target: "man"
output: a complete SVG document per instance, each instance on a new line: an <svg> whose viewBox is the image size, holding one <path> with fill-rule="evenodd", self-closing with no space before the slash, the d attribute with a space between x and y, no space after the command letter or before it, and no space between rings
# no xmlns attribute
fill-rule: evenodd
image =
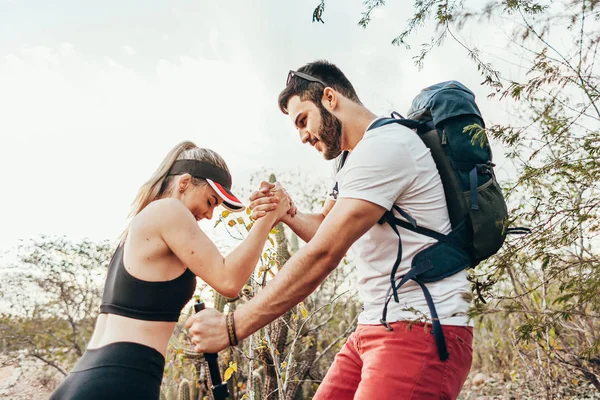
<svg viewBox="0 0 600 400"><path fill-rule="evenodd" d="M290 213L282 219L307 244L294 254L273 280L250 301L227 318L214 310L207 310L189 318L186 324L199 352L216 352L250 335L285 313L313 292L336 266L351 246L357 262L359 292L364 305L357 328L337 355L314 399L422 399L457 398L470 369L472 358L472 330L467 317L469 285L465 270L427 286L436 306L450 357L441 362L430 324L411 322L424 316L430 320L431 316L421 288L411 280L398 291L399 302L390 301L387 311L388 330L380 321L390 286L390 275L398 253L399 237L389 225L377 223L395 204L419 221L419 225L444 234L451 230L442 184L430 152L413 131L398 124L389 124L371 129L378 118L361 103L351 83L336 66L325 61L317 61L290 72L285 88L278 98L282 113L289 115L299 133L302 143L309 143L328 160L339 159L334 190L321 214ZM437 241L400 227L402 258L396 276L396 280L407 272L415 255ZM255 218L265 215L270 185L252 195L251 207Z"/></svg>

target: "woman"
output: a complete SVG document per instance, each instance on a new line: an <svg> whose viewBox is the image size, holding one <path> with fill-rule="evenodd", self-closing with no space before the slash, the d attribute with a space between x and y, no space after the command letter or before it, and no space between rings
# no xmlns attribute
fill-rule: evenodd
<svg viewBox="0 0 600 400"><path fill-rule="evenodd" d="M158 399L163 372L167 345L183 307L191 298L195 290L197 276L226 297L235 297L248 279L257 264L271 227L290 209L290 202L284 190L279 187L270 192L270 207L254 225L246 239L226 257L222 256L217 248L199 227L197 221L211 218L215 207L222 205L232 211L242 211L244 207L237 197L231 193L231 176L225 163L220 156L211 150L199 148L192 142L184 142L172 149L152 177L140 189L133 204L130 224L110 262L101 306L95 329L86 351L68 376L51 396L50 400L141 399Z"/></svg>

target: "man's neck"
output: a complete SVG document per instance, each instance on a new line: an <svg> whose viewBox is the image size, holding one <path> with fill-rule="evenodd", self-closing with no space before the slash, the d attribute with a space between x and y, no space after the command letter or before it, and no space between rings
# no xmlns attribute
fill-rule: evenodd
<svg viewBox="0 0 600 400"><path fill-rule="evenodd" d="M342 150L352 151L363 137L369 125L378 116L363 106L358 104L357 104L347 113L347 117L343 122Z"/></svg>

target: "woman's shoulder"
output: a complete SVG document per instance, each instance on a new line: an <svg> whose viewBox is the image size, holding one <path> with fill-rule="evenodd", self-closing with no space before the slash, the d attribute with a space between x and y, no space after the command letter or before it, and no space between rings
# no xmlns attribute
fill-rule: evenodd
<svg viewBox="0 0 600 400"><path fill-rule="evenodd" d="M173 220L190 219L194 218L188 209L180 200L172 198L166 198L153 201L147 206L137 215L133 219L140 221L138 222L147 221L172 222Z"/></svg>
<svg viewBox="0 0 600 400"><path fill-rule="evenodd" d="M164 198L162 199L158 199L151 202L144 210L158 210L163 211L170 210L187 209L183 203L179 200L175 198Z"/></svg>

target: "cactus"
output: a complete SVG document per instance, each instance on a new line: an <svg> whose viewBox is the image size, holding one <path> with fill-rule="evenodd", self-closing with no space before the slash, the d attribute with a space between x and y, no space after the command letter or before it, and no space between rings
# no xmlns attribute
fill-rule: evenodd
<svg viewBox="0 0 600 400"><path fill-rule="evenodd" d="M267 328L276 351L280 354L284 354L292 312L290 311L285 314ZM267 371L264 384L262 386L263 390L261 398L268 399L269 394L277 393L277 377L273 368L279 368L279 366L273 366L273 361L268 350L262 352L261 358L267 366ZM284 232L284 225L280 222L276 227L275 240L277 245L276 259L281 269L291 256L288 247L288 242ZM275 178L272 174L269 182L275 182Z"/></svg>
<svg viewBox="0 0 600 400"><path fill-rule="evenodd" d="M288 381L286 393L278 395L277 398L282 398L284 394L286 400L292 400L301 394L301 382L305 380L316 357L317 346L313 344L316 339L313 335L309 335L309 344L305 351L297 355L297 360L295 368L289 370L291 376L285 377ZM298 237L293 234L289 243L284 232L284 227L281 223L276 226L277 231L275 235L277 246L276 258L280 268L288 261L292 253L296 252L299 248ZM277 351L283 355L286 349L286 344L292 313L291 310L279 319L268 328L273 343ZM266 399L269 394L276 393L277 388L276 377L273 367L268 366L264 384L263 385L262 399ZM272 182L276 181L274 175L271 175L270 180ZM268 359L272 365L273 361L268 356L262 359Z"/></svg>
<svg viewBox="0 0 600 400"><path fill-rule="evenodd" d="M175 389L173 385L170 385L167 390L167 394L166 396L167 400L176 400L175 393Z"/></svg>
<svg viewBox="0 0 600 400"><path fill-rule="evenodd" d="M191 393L190 388L190 384L188 380L184 379L180 382L178 392L178 400L190 400Z"/></svg>
<svg viewBox="0 0 600 400"><path fill-rule="evenodd" d="M202 399L206 396L209 396L208 383L208 368L206 368L205 362L204 358L197 358L192 361L195 369L195 381L192 387L192 396L193 400Z"/></svg>
<svg viewBox="0 0 600 400"><path fill-rule="evenodd" d="M198 400L200 397L200 388L198 383L196 382L190 384L191 388L191 399L194 400Z"/></svg>
<svg viewBox="0 0 600 400"><path fill-rule="evenodd" d="M254 399L257 400L263 400L262 391L262 380L260 374L255 371L252 378L252 385L254 389Z"/></svg>
<svg viewBox="0 0 600 400"><path fill-rule="evenodd" d="M292 233L290 242L289 247L290 252L293 254L299 250L299 239L297 235Z"/></svg>
<svg viewBox="0 0 600 400"><path fill-rule="evenodd" d="M227 302L227 299L223 296L215 291L214 294L214 308L220 312L222 313L224 311L224 307Z"/></svg>

